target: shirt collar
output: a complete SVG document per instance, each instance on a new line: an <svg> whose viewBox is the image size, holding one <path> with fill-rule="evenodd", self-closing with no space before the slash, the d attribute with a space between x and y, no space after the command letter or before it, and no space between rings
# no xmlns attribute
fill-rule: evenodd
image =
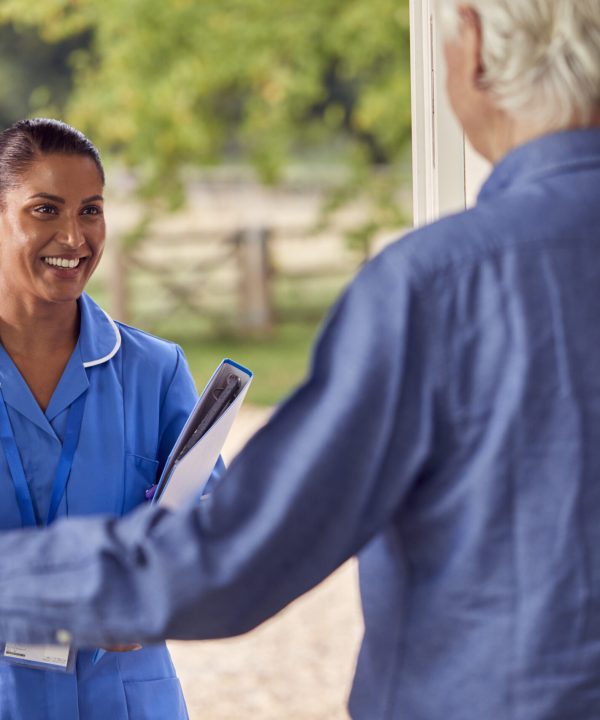
<svg viewBox="0 0 600 720"><path fill-rule="evenodd" d="M495 167L479 193L478 202L489 198L514 186L523 182L528 182L546 175L559 174L568 170L581 168L587 166L600 166L600 128L581 128L579 129L562 131L537 138L514 149L504 156Z"/></svg>
<svg viewBox="0 0 600 720"><path fill-rule="evenodd" d="M5 401L37 426L56 439L56 435L50 423L83 392L87 391L89 385L86 368L101 364L115 356L121 345L121 336L118 328L112 319L87 295L83 294L79 300L80 316L80 332L76 347L51 398L50 403L44 414L16 367L2 346L0 344L0 380Z"/></svg>
<svg viewBox="0 0 600 720"><path fill-rule="evenodd" d="M44 431L56 439L56 435L48 419L42 410L10 357L2 345L0 343L0 380L4 401Z"/></svg>
<svg viewBox="0 0 600 720"><path fill-rule="evenodd" d="M80 331L79 342L83 364L86 368L101 364L106 362L116 355L121 345L121 337L119 329L115 323L85 292L79 300L80 314Z"/></svg>
<svg viewBox="0 0 600 720"><path fill-rule="evenodd" d="M81 352L81 348L78 342L55 389L45 413L45 417L51 422L62 412L72 404L82 393L87 391L89 387L89 383L86 372L82 363Z"/></svg>

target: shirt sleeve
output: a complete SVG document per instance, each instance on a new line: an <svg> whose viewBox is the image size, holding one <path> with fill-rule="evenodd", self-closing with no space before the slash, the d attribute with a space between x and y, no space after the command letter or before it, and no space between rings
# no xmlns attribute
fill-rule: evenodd
<svg viewBox="0 0 600 720"><path fill-rule="evenodd" d="M47 530L9 533L0 538L0 635L6 639L52 643L57 629L66 629L80 646L167 638L212 638L239 634L254 627L326 577L363 546L394 517L430 454L435 379L423 332L427 324L409 282L383 256L367 266L334 309L318 341L308 378L237 457L214 491L198 505L173 513L153 506L121 519L58 522ZM18 555L19 563L7 560Z"/></svg>

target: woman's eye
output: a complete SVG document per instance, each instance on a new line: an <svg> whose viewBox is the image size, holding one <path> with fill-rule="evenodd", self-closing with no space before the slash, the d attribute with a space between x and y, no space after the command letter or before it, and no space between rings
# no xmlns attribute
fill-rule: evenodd
<svg viewBox="0 0 600 720"><path fill-rule="evenodd" d="M85 215L101 215L102 213L102 208L98 207L100 206L87 206L86 207L82 209L82 214Z"/></svg>
<svg viewBox="0 0 600 720"><path fill-rule="evenodd" d="M34 209L35 212L42 214L58 214L58 210L54 205L43 204L45 205L36 206Z"/></svg>

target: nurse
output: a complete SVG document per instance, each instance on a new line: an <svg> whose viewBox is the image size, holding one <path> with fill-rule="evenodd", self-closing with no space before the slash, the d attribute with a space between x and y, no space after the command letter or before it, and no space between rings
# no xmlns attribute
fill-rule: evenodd
<svg viewBox="0 0 600 720"><path fill-rule="evenodd" d="M0 529L51 524L59 516L99 514L122 515L145 501L145 492L152 486L196 398L195 388L180 347L114 321L83 292L101 258L105 242L103 203L104 172L97 150L82 134L59 121L42 119L20 121L0 134L0 524ZM165 643L148 647L128 646L113 649L94 665L93 650L55 654L52 664L33 647L7 649L0 659L0 720L47 718L98 720L188 718L184 698Z"/></svg>

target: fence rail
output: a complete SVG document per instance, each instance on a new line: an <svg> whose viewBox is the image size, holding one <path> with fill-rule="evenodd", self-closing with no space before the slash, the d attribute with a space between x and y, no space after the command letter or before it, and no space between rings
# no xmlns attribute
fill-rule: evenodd
<svg viewBox="0 0 600 720"><path fill-rule="evenodd" d="M210 325L220 328L224 324L243 334L269 334L282 312L299 317L303 304L309 309L314 302L314 286L338 288L353 274L360 260L339 238L307 235L306 228L297 227L277 228L255 226L224 232L206 230L156 233L151 234L127 251L113 238L113 263L108 288L113 315L119 319L147 326L187 313L192 313Z"/></svg>

